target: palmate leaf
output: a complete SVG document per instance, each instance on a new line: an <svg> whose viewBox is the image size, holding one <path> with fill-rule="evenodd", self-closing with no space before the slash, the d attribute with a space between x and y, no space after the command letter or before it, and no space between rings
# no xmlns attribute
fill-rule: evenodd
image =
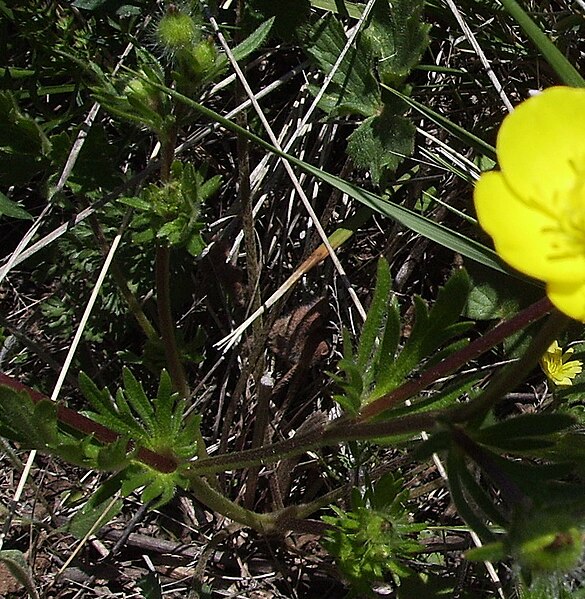
<svg viewBox="0 0 585 599"><path fill-rule="evenodd" d="M122 472L121 487L122 495L127 496L142 487L141 500L145 503L151 503L150 508L156 509L171 500L176 490L177 486L185 487L187 483L178 472L168 473L161 473L141 464L135 463L128 467Z"/></svg>
<svg viewBox="0 0 585 599"><path fill-rule="evenodd" d="M415 323L403 348L396 355L400 334L400 323L399 308L391 293L391 281L388 263L383 259L379 259L376 286L373 299L355 353L346 333L344 333L344 355L338 366L344 375L330 375L345 393L334 397L345 409L354 415L364 405L386 394L396 388L423 364L428 364L431 359L442 358L468 343L465 339L453 340L471 326L471 322L457 322L466 302L469 289L469 280L464 270L455 272L441 291L431 311L422 299L415 297Z"/></svg>
<svg viewBox="0 0 585 599"><path fill-rule="evenodd" d="M123 373L124 388L117 391L114 402L111 401L107 390L100 391L84 373L80 377L80 387L96 411L90 414L91 418L117 432L124 437L134 442L135 446L144 447L155 452L187 459L196 454L198 433L200 419L197 414L184 419L184 401L173 391L170 376L165 370L162 371L156 397L151 400L146 394L142 385L127 367ZM113 447L110 452L113 460L117 454Z"/></svg>
<svg viewBox="0 0 585 599"><path fill-rule="evenodd" d="M464 270L460 270L455 273L440 292L433 308L429 311L422 299L415 297L415 323L406 343L393 363L380 370L378 375L376 388L370 400L380 397L396 387L404 381L406 377L414 371L424 359L429 357L448 341L468 329L471 323L461 323L457 322L465 305L469 289L469 280Z"/></svg>
<svg viewBox="0 0 585 599"><path fill-rule="evenodd" d="M127 367L123 368L124 394L128 402L132 408L140 418L144 427L149 434L154 434L156 427L155 415L153 406L146 394L142 386Z"/></svg>
<svg viewBox="0 0 585 599"><path fill-rule="evenodd" d="M121 390L119 390L115 400L112 400L107 389L99 390L98 388L85 373L81 372L79 376L79 383L81 391L90 404L94 411L87 414L90 418L99 423L122 435L130 435L136 437L140 437L144 434L144 430L132 414L128 406Z"/></svg>

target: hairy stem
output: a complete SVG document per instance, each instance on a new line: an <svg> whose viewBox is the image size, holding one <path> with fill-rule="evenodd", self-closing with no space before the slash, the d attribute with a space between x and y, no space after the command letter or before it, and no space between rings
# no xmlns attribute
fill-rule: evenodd
<svg viewBox="0 0 585 599"><path fill-rule="evenodd" d="M118 287L132 314L146 336L150 341L154 341L158 340L158 335L154 327L144 312L137 298L128 285L127 279L117 261L114 257L111 263L111 272ZM109 247L101 226L94 213L88 219L93 232L96 239L104 256L108 253Z"/></svg>
<svg viewBox="0 0 585 599"><path fill-rule="evenodd" d="M408 415L385 422L362 423L342 417L326 425L320 425L309 431L286 440L255 449L245 450L237 453L225 454L198 460L189 464L184 470L185 476L200 475L272 463L302 454L307 451L352 440L366 440L405 434L416 434L423 430L432 431L435 424L445 417L445 411L428 412Z"/></svg>
<svg viewBox="0 0 585 599"><path fill-rule="evenodd" d="M185 399L189 397L189 391L183 367L181 363L176 343L175 328L171 308L170 285L170 247L163 245L158 245L156 252L156 274L157 306L160 332L168 368L174 386L178 393Z"/></svg>
<svg viewBox="0 0 585 599"><path fill-rule="evenodd" d="M157 306L160 332L168 368L175 389L186 400L189 396L189 389L183 367L180 358L176 342L175 327L171 307L170 278L170 248L162 244L157 246L156 253L156 265L155 280L157 296ZM160 177L161 181L164 185L170 181L172 161L173 161L177 129L173 127L161 140L161 160Z"/></svg>

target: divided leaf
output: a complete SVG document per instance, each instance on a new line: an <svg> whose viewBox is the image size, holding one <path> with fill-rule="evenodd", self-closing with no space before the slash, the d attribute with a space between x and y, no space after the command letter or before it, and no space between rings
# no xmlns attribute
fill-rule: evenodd
<svg viewBox="0 0 585 599"><path fill-rule="evenodd" d="M0 435L20 443L23 448L32 449L45 449L55 443L57 438L57 411L56 404L48 399L35 403L26 392L18 392L7 386L0 385Z"/></svg>
<svg viewBox="0 0 585 599"><path fill-rule="evenodd" d="M330 375L343 391L343 395L337 395L333 397L350 414L355 415L364 404L371 402L396 388L422 365L444 357L464 346L468 340L457 338L471 326L471 322L458 322L467 298L469 287L469 280L464 270L456 272L439 293L437 300L430 311L422 299L415 297L415 323L403 348L396 354L400 337L400 314L396 299L392 296L389 266L382 257L378 264L377 281L373 299L357 348L354 353L348 334L344 332L344 355L337 366L345 375ZM409 410L414 411L428 409L427 404L446 405L470 390L476 380L463 379L454 386L427 400L415 402Z"/></svg>

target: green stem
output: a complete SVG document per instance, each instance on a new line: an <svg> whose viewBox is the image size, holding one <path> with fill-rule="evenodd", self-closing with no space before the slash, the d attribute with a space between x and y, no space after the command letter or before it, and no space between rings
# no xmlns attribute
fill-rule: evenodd
<svg viewBox="0 0 585 599"><path fill-rule="evenodd" d="M127 279L115 258L113 258L111 264L111 272L116 283L133 316L149 340L153 342L158 340L158 334L143 310L137 298L128 285ZM109 249L108 244L98 219L92 214L89 218L90 225L104 256L107 255Z"/></svg>
<svg viewBox="0 0 585 599"><path fill-rule="evenodd" d="M172 316L170 290L170 248L164 245L158 245L156 251L156 277L157 305L159 324L165 355L171 378L176 391L185 399L189 397L189 391L183 367L181 363L176 343L174 322Z"/></svg>
<svg viewBox="0 0 585 599"><path fill-rule="evenodd" d="M275 517L275 513L269 514L260 514L247 509L235 503L216 490L201 476L191 475L189 478L191 483L190 490L196 499L212 510L230 519L264 533L270 532L272 528L272 524Z"/></svg>
<svg viewBox="0 0 585 599"><path fill-rule="evenodd" d="M333 498L330 493L319 499L309 503L296 506L290 506L267 513L259 513L245 508L226 497L215 489L201 476L189 474L191 485L189 489L196 499L213 511L241 524L252 528L264 535L269 535L277 533L281 534L291 529L294 523L305 518L319 509L330 504Z"/></svg>
<svg viewBox="0 0 585 599"><path fill-rule="evenodd" d="M341 418L326 425L319 425L309 431L286 440L255 449L251 449L231 454L224 454L198 460L189 464L183 471L186 476L201 475L271 463L302 454L310 450L353 440L367 440L398 435L419 433L424 430L431 431L445 415L445 411L430 411L422 413L411 414L384 422L371 422L363 423L345 418Z"/></svg>
<svg viewBox="0 0 585 599"><path fill-rule="evenodd" d="M170 286L170 247L161 244L156 247L156 267L155 278L157 297L157 307L160 332L168 368L175 389L184 399L188 398L190 393L183 367L180 358L176 342L175 327L174 321L172 316ZM175 142L177 131L175 125L161 137L161 158L160 179L163 184L169 183L171 176L171 168L174 157Z"/></svg>

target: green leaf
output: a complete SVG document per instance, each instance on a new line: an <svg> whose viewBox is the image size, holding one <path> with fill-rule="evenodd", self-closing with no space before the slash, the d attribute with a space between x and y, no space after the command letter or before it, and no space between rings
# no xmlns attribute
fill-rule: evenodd
<svg viewBox="0 0 585 599"><path fill-rule="evenodd" d="M24 554L18 550L2 550L0 553L0 562L6 565L6 566L12 575L27 591L32 599L39 599L39 595L36 588L31 569L26 561Z"/></svg>
<svg viewBox="0 0 585 599"><path fill-rule="evenodd" d="M441 290L430 313L421 298L415 297L415 322L407 342L392 366L385 375L384 384L386 388L391 389L399 385L421 362L425 358L429 357L448 340L464 331L468 327L467 323L456 323L465 304L469 287L469 280L465 272L461 270L456 272Z"/></svg>
<svg viewBox="0 0 585 599"><path fill-rule="evenodd" d="M85 373L81 372L79 376L79 381L82 392L92 407L95 411L88 414L93 420L107 427L123 436L130 436L136 439L142 439L145 434L145 430L137 420L129 408L122 390L118 390L115 400L112 400L108 390L104 389L100 391L97 387Z"/></svg>
<svg viewBox="0 0 585 599"><path fill-rule="evenodd" d="M138 464L135 464L124 470L125 478L121 486L122 493L126 496L143 486L141 500L145 503L152 503L149 509L156 509L171 500L175 492L176 487L179 482L178 475L174 473L170 474L164 474Z"/></svg>
<svg viewBox="0 0 585 599"><path fill-rule="evenodd" d="M163 593L162 586L157 573L151 571L137 583L142 591L142 595L143 599L163 599Z"/></svg>
<svg viewBox="0 0 585 599"><path fill-rule="evenodd" d="M33 219L32 215L14 201L7 197L4 193L0 192L0 216L7 216L12 218L21 219Z"/></svg>
<svg viewBox="0 0 585 599"><path fill-rule="evenodd" d="M97 491L93 493L83 508L75 513L72 519L62 528L79 539L83 538L92 530L96 531L96 524L100 528L104 526L116 516L121 510L123 503L123 499L118 499L112 503L112 499L116 493L120 490L123 474L119 473L109 479L99 487Z"/></svg>
<svg viewBox="0 0 585 599"><path fill-rule="evenodd" d="M360 371L364 371L370 364L376 353L376 343L379 342L379 338L386 319L387 307L391 292L391 280L389 266L387 262L383 257L378 262L375 291L361 334L358 348L356 365Z"/></svg>
<svg viewBox="0 0 585 599"><path fill-rule="evenodd" d="M1 187L19 186L24 185L46 169L50 163L48 156L52 144L34 119L21 113L14 97L8 92L2 91L0 95L0 183Z"/></svg>
<svg viewBox="0 0 585 599"><path fill-rule="evenodd" d="M452 135L480 153L488 157L495 162L497 159L495 147L489 144L482 139L471 133L439 113L409 97L401 92L383 84L380 85L385 91L398 97L418 112L438 125Z"/></svg>
<svg viewBox="0 0 585 599"><path fill-rule="evenodd" d="M471 561L488 561L494 563L506 559L507 553L504 543L497 541L496 542L488 543L479 547L470 549L465 552L465 558Z"/></svg>
<svg viewBox="0 0 585 599"><path fill-rule="evenodd" d="M96 462L97 468L107 471L111 471L118 470L128 465L129 456L128 455L128 438L120 437L118 440L105 446L99 448Z"/></svg>
<svg viewBox="0 0 585 599"><path fill-rule="evenodd" d="M199 187L198 194L198 199L199 203L204 203L210 198L214 196L219 190L221 186L222 182L222 175L217 175L212 177L206 181L202 182Z"/></svg>
<svg viewBox="0 0 585 599"><path fill-rule="evenodd" d="M533 303L542 296L543 290L539 285L533 284L510 277L502 273L484 267L476 263L470 263L468 269L472 282L467 304L463 312L464 316L476 320L505 319L517 313L521 308Z"/></svg>
<svg viewBox="0 0 585 599"><path fill-rule="evenodd" d="M405 156L411 155L414 148L414 139L415 127L409 120L399 114L398 107L386 103L380 116L369 117L352 133L348 139L347 153L359 168L370 169L373 182L384 186L388 173L394 172Z"/></svg>
<svg viewBox="0 0 585 599"><path fill-rule="evenodd" d="M103 415L108 414L116 414L112 401L107 390L107 389L100 391L93 381L82 371L79 375L78 380L80 388L84 396L98 413Z"/></svg>
<svg viewBox="0 0 585 599"><path fill-rule="evenodd" d="M26 391L18 392L7 386L0 385L0 435L9 439L16 441L21 444L23 448L32 449L46 449L47 443L55 441L57 424L56 406L53 402L47 399L35 404Z"/></svg>
<svg viewBox="0 0 585 599"><path fill-rule="evenodd" d="M173 393L172 383L168 371L162 370L157 395L154 404L156 428L159 435L170 439L177 433L179 429L175 427L175 421L181 422L183 401L177 402L178 394ZM174 418L173 409L176 403L178 403L177 418Z"/></svg>
<svg viewBox="0 0 585 599"><path fill-rule="evenodd" d="M420 59L428 44L428 36L429 26L422 22L423 1L419 0L377 0L374 5L370 17L370 22L365 33L370 39L378 60L377 67L381 82L392 87L400 87L412 69L419 63Z"/></svg>
<svg viewBox="0 0 585 599"><path fill-rule="evenodd" d="M311 6L310 0L296 0L293 2L286 1L260 0L251 0L246 3L246 7L255 20L261 20L265 21L269 19L274 21L274 34L288 41L293 39L299 27L306 25L310 18Z"/></svg>
<svg viewBox="0 0 585 599"><path fill-rule="evenodd" d="M367 117L377 115L382 107L381 92L372 71L372 49L369 41L362 36L357 36L356 45L348 51L321 100L318 106L330 114L357 114ZM336 63L347 41L343 26L332 14L318 21L311 31L307 43L307 51L315 60L323 72L329 74Z"/></svg>
<svg viewBox="0 0 585 599"><path fill-rule="evenodd" d="M410 229L443 246L468 258L494 269L516 277L520 276L503 265L495 252L478 242L400 205L392 203L387 199L355 186L343 179L279 150L261 138L219 114L168 87L158 84L155 86L203 115L215 121L230 131L240 134L267 150L285 159L319 180L327 183L373 210L389 217Z"/></svg>
<svg viewBox="0 0 585 599"><path fill-rule="evenodd" d="M156 430L154 412L153 406L146 395L142 386L137 380L129 369L125 367L123 370L123 377L125 394L128 402L140 417L147 430L152 433Z"/></svg>
<svg viewBox="0 0 585 599"><path fill-rule="evenodd" d="M401 330L400 313L398 302L395 296L392 296L389 302L384 333L378 356L378 366L376 376L376 391L381 390L383 395L386 391L384 389L386 382L386 373L394 361L400 339Z"/></svg>
<svg viewBox="0 0 585 599"><path fill-rule="evenodd" d="M123 197L118 199L119 202L138 210L145 211L149 211L151 208L151 204L145 200L141 198L137 197Z"/></svg>
<svg viewBox="0 0 585 599"><path fill-rule="evenodd" d="M363 5L349 0L311 0L311 5L315 8L338 14L344 17L351 17L357 19L361 17L363 8Z"/></svg>
<svg viewBox="0 0 585 599"><path fill-rule="evenodd" d="M275 22L275 17L269 18L244 40L232 49L232 53L237 61L240 61L246 58L260 47L267 38Z"/></svg>
<svg viewBox="0 0 585 599"><path fill-rule="evenodd" d="M94 11L100 8L106 4L110 0L75 0L72 4L74 7L90 11Z"/></svg>
<svg viewBox="0 0 585 599"><path fill-rule="evenodd" d="M483 379L483 373L466 376L458 375L453 382L453 383L428 396L418 397L412 400L410 406L404 405L385 412L385 417L389 419L396 418L404 415L432 410L441 410L454 404L466 394L470 393L475 385Z"/></svg>
<svg viewBox="0 0 585 599"><path fill-rule="evenodd" d="M462 479L462 471L466 469L465 462L463 456L456 447L452 447L448 454L447 461L447 470L450 493L459 514L484 542L492 542L494 539L494 534L487 526L484 521L476 512L475 508L469 502L465 494Z"/></svg>
<svg viewBox="0 0 585 599"><path fill-rule="evenodd" d="M543 413L545 414L524 414L482 429L474 436L475 440L481 443L497 447L511 448L510 443L525 438L543 437L564 431L572 427L576 422L574 418L566 414Z"/></svg>

